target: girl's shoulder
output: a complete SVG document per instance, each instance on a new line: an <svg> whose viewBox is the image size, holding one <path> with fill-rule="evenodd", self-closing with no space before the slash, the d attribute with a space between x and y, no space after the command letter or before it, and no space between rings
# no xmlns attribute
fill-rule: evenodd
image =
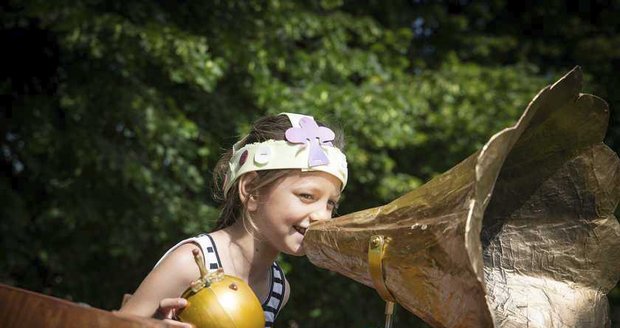
<svg viewBox="0 0 620 328"><path fill-rule="evenodd" d="M198 236L185 239L179 242L168 250L161 258L154 267L153 271L160 271L169 272L173 279L187 286L193 281L200 277L200 272L193 255L193 250L198 249L202 254L208 269L215 269L209 266L210 261L212 266L217 265L221 266L220 260L211 237L207 234L203 234Z"/></svg>
<svg viewBox="0 0 620 328"><path fill-rule="evenodd" d="M283 301L281 308L282 308L287 304L290 294L291 288L289 283L287 279L285 277L284 281L285 285L285 289Z"/></svg>
<svg viewBox="0 0 620 328"><path fill-rule="evenodd" d="M187 253L187 249L190 248L189 255L191 255L192 263L193 261L192 249L198 248L206 259L206 253L211 252L217 252L215 249L215 245L212 238L207 234L202 234L195 237L188 238L183 240L179 242L168 250L161 258L157 263L155 267L159 266L165 259L174 253L178 255L178 251L180 248L184 249L180 253ZM219 262L219 257L217 258L218 262Z"/></svg>
<svg viewBox="0 0 620 328"><path fill-rule="evenodd" d="M188 242L176 246L168 251L156 265L153 271L161 271L165 272L173 278L172 281L176 281L182 286L188 287L191 282L198 278L200 275L199 269L195 262L193 254L193 250L197 248L196 243Z"/></svg>
<svg viewBox="0 0 620 328"><path fill-rule="evenodd" d="M284 271L280 269L281 271L283 282L284 289L283 291L283 295L282 299L281 304L278 310L281 310L287 303L288 302L291 291L291 287L288 280L284 275ZM275 263L274 261L274 265L277 265L276 261Z"/></svg>

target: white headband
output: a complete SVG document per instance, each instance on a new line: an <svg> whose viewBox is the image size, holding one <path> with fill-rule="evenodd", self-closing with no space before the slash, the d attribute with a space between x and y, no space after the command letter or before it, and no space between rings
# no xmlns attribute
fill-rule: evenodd
<svg viewBox="0 0 620 328"><path fill-rule="evenodd" d="M268 140L263 142L248 144L238 148L246 138L244 138L233 146L233 154L229 162L229 166L224 183L224 195L226 195L233 184L241 175L253 171L279 169L299 169L303 171L321 171L331 174L339 179L342 183L342 190L346 186L348 174L346 156L337 148L333 146L331 142L335 136L333 131L326 127L319 127L311 116L289 113L280 113L287 116L291 122L292 127L285 132L285 140Z"/></svg>

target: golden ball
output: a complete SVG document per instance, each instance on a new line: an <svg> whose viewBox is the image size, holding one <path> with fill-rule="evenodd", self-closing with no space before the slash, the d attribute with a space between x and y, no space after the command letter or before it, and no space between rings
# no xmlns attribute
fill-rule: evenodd
<svg viewBox="0 0 620 328"><path fill-rule="evenodd" d="M263 328L265 324L264 313L260 302L255 294L249 285L241 279L228 275L224 275L222 279L214 282L209 285L195 292L190 288L183 293L182 297L187 299L188 304L178 315L181 321L193 324L198 328Z"/></svg>

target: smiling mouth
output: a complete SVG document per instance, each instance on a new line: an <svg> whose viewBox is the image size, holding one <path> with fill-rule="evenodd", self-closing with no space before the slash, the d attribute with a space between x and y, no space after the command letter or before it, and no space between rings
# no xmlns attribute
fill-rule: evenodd
<svg viewBox="0 0 620 328"><path fill-rule="evenodd" d="M307 229L299 226L293 226L294 229L298 232L303 235L305 235L305 233Z"/></svg>

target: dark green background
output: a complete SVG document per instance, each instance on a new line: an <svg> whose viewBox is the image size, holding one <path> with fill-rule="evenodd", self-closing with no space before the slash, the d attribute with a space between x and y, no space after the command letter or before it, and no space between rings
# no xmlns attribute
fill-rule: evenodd
<svg viewBox="0 0 620 328"><path fill-rule="evenodd" d="M473 153L494 133L513 123L537 91L579 64L586 74L585 90L608 100L612 112L606 143L617 152L620 148L620 35L620 4L616 1L298 1L170 1L26 0L9 2L0 6L0 148L0 282L108 309L118 308L123 293L132 292L165 250L180 239L208 230L217 214L217 206L210 197L210 174L219 155L247 131L249 122L261 116L285 111L307 113L340 125L346 135L351 177L340 214L380 205L416 187ZM294 292L278 323L278 327L377 327L382 325L382 304L373 290L334 274L314 268L303 258L282 258ZM396 327L424 327L420 321L401 308L396 319ZM620 322L620 287L610 293L613 320Z"/></svg>

